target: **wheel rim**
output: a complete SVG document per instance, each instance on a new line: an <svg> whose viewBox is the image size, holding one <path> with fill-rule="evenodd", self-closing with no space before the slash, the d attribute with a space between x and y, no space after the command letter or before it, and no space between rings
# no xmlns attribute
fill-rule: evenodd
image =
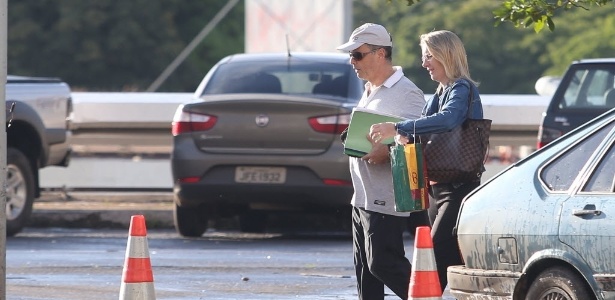
<svg viewBox="0 0 615 300"><path fill-rule="evenodd" d="M18 168L14 165L7 165L7 170L6 197L6 210L7 220L14 220L20 216L25 206L27 197L27 189L23 175Z"/></svg>
<svg viewBox="0 0 615 300"><path fill-rule="evenodd" d="M572 299L568 293L562 289L557 287L552 287L545 291L539 299L542 300L572 300Z"/></svg>

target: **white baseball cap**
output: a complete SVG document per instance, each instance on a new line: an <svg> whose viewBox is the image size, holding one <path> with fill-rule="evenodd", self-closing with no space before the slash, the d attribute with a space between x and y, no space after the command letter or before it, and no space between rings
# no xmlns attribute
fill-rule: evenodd
<svg viewBox="0 0 615 300"><path fill-rule="evenodd" d="M341 45L336 48L338 50L349 52L358 48L363 44L367 44L379 46L392 46L392 39L390 35L385 28L381 25L370 23L366 23L359 27L354 30L351 35L347 43Z"/></svg>

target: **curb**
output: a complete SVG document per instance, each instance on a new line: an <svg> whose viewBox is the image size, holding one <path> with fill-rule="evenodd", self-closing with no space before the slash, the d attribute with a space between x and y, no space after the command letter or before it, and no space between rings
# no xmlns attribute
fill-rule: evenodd
<svg viewBox="0 0 615 300"><path fill-rule="evenodd" d="M168 229L174 228L173 221L173 195L169 192L72 192L68 193L60 192L45 192L35 201L32 214L27 226L34 227L96 228L129 228L132 215L144 215L146 219L147 228Z"/></svg>
<svg viewBox="0 0 615 300"><path fill-rule="evenodd" d="M173 193L166 191L162 192L128 191L45 191L34 203L33 211L27 226L32 227L86 228L93 229L129 229L132 215L145 215L147 229L175 229L173 217ZM323 213L275 214L269 215L270 224L269 229L275 232L283 232L297 230L310 231L331 230L345 232L350 232L350 221L344 217L342 219L333 212ZM209 230L236 230L240 227L237 218L221 218L210 221Z"/></svg>

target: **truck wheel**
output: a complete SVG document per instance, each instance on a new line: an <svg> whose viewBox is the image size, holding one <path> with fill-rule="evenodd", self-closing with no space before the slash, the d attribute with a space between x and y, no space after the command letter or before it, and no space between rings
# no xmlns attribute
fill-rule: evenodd
<svg viewBox="0 0 615 300"><path fill-rule="evenodd" d="M580 278L577 274L563 267L552 267L540 273L536 279L532 283L528 291L526 298L526 300L547 300L551 299L572 300L576 300L595 299L595 297L590 293L584 280Z"/></svg>
<svg viewBox="0 0 615 300"><path fill-rule="evenodd" d="M12 236L21 231L26 224L31 214L34 198L34 176L28 158L21 152L14 148L7 148L7 166L6 189L6 220L7 236Z"/></svg>
<svg viewBox="0 0 615 300"><path fill-rule="evenodd" d="M177 231L180 235L187 237L199 237L203 235L207 228L208 219L206 210L202 206L194 207L182 207L175 203L174 208L174 224Z"/></svg>

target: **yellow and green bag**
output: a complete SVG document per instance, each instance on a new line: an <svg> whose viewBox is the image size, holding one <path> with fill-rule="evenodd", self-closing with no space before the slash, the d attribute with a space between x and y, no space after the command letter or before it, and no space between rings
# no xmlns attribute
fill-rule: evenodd
<svg viewBox="0 0 615 300"><path fill-rule="evenodd" d="M399 212L409 212L427 209L429 207L428 184L426 173L426 167L421 144L408 144L404 145L396 145L391 148L390 156L395 199L395 209Z"/></svg>

